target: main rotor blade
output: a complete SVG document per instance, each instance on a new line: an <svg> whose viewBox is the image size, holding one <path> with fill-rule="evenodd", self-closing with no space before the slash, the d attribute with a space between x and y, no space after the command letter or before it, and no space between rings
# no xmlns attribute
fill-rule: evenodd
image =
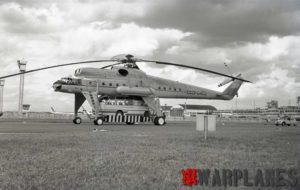
<svg viewBox="0 0 300 190"><path fill-rule="evenodd" d="M92 61L88 61L76 62L63 64L50 66L36 69L29 70L24 72L21 72L17 73L4 76L1 76L0 79L8 78L11 77L19 75L24 74L35 72L43 70L50 69L58 67L68 66L72 65L83 64L91 63L102 62L109 62L107 61L111 62L115 60L94 60Z"/></svg>
<svg viewBox="0 0 300 190"><path fill-rule="evenodd" d="M188 68L196 70L204 71L205 72L212 73L218 75L223 76L234 79L244 81L242 82L247 82L251 83L253 82L240 78L236 77L222 73L206 69L202 68L196 67L185 65L184 65L168 62L155 61L149 60L143 60L141 59L137 61L142 62L150 62L158 64L167 65L169 65L181 67Z"/></svg>

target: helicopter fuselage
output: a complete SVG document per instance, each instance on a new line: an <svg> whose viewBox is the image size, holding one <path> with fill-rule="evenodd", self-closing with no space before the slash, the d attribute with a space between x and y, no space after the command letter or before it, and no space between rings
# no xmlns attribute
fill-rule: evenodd
<svg viewBox="0 0 300 190"><path fill-rule="evenodd" d="M144 113L144 117L151 117L155 125L165 125L165 117L162 112L159 98L182 99L202 99L231 100L236 95L243 82L251 82L242 78L240 74L236 76L229 75L208 69L168 62L140 59L134 57L134 55L126 54L107 59L75 62L49 66L44 67L21 72L0 77L2 79L15 76L59 67L83 64L106 62L113 62L113 64L107 65L101 68L80 68L75 71L74 77L63 78L53 83L54 90L58 92L71 93L75 95L74 112L74 124L81 124L81 119L78 115L78 111L85 101L87 100L95 113L94 122L95 125L102 125L106 116L102 114L101 101L111 97L119 98L140 99L148 106L149 110ZM231 83L223 92L220 92L209 89L199 87L194 85L196 81L191 84L187 84L177 81L171 80L149 75L138 68L137 62L154 63L160 65L169 65L203 71L206 72L229 78L218 85L220 86ZM115 116L124 116L123 110L117 110ZM133 124L132 118L126 121L127 124Z"/></svg>
<svg viewBox="0 0 300 190"><path fill-rule="evenodd" d="M120 96L124 95L141 96L154 96L160 98L200 99L224 99L220 92L191 85L158 77L147 75L142 71L134 68L114 67L112 69L84 68L76 69L74 78L63 78L57 81L52 85L55 91L70 93L92 92L96 92L110 96Z"/></svg>

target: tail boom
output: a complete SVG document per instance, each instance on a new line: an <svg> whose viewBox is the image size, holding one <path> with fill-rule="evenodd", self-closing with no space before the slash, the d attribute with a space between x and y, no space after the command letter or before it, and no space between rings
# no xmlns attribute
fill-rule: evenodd
<svg viewBox="0 0 300 190"><path fill-rule="evenodd" d="M222 93L222 94L219 95L220 99L225 100L231 100L235 97L234 96L238 95L238 91L241 86L243 82L243 81L235 79Z"/></svg>

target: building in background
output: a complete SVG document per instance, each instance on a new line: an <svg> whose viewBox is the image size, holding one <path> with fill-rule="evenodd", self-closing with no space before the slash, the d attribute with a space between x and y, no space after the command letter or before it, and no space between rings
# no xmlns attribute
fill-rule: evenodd
<svg viewBox="0 0 300 190"><path fill-rule="evenodd" d="M0 80L0 116L4 115L3 114L3 97L4 85L5 81L4 80Z"/></svg>
<svg viewBox="0 0 300 190"><path fill-rule="evenodd" d="M184 113L184 108L182 106L178 105L174 106L173 105L170 111L170 116L173 117L183 117Z"/></svg>
<svg viewBox="0 0 300 190"><path fill-rule="evenodd" d="M267 108L270 109L277 109L278 107L278 101L274 100L270 100L272 101L267 102Z"/></svg>
<svg viewBox="0 0 300 190"><path fill-rule="evenodd" d="M297 106L282 106L278 108L279 111L281 115L294 116L292 115L296 116L300 116L300 108Z"/></svg>
<svg viewBox="0 0 300 190"><path fill-rule="evenodd" d="M216 108L210 105L201 105L183 104L178 104L180 105L173 106L170 110L170 116L175 117L196 117L197 114L210 114L214 111L217 110Z"/></svg>
<svg viewBox="0 0 300 190"><path fill-rule="evenodd" d="M31 105L29 104L23 104L23 108L22 106L23 111L29 112L30 108Z"/></svg>
<svg viewBox="0 0 300 190"><path fill-rule="evenodd" d="M23 107L24 91L24 74L21 74L20 77L19 94L19 104L18 109L20 113L23 111ZM22 73L24 73L26 70L26 66L27 62L23 60L22 61L18 60L17 63L19 68L19 72Z"/></svg>
<svg viewBox="0 0 300 190"><path fill-rule="evenodd" d="M210 105L198 105L184 104L180 104L180 106L184 107L184 115L188 117L196 117L197 114L211 114L218 109L216 109L216 108Z"/></svg>
<svg viewBox="0 0 300 190"><path fill-rule="evenodd" d="M270 100L272 101L267 102L267 107L265 108L245 109L236 109L218 110L214 111L214 114L218 115L218 117L232 118L263 118L271 120L279 119L277 118L281 117L288 116L296 118L300 118L300 107L295 105L293 106L290 105L286 106L278 106L278 101L274 100ZM300 97L296 97L298 98L296 99L300 101Z"/></svg>
<svg viewBox="0 0 300 190"><path fill-rule="evenodd" d="M164 106L161 106L162 112L166 117L169 117L170 115L170 111L172 107L173 106L169 106L165 104Z"/></svg>

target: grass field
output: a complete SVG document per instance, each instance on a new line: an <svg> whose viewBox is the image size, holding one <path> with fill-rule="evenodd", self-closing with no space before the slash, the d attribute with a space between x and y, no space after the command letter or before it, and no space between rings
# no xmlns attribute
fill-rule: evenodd
<svg viewBox="0 0 300 190"><path fill-rule="evenodd" d="M23 123L1 122L0 127L0 189L194 189L189 187L184 187L181 182L181 169L191 168L246 169L253 170L257 168L299 168L300 158L300 127L274 127L258 124L218 124L216 132L209 134L208 140L204 141L202 133L196 132L194 123L169 123L163 127L151 125L136 125L132 126L120 125L105 125L96 132L92 132L90 124L84 124L76 127L70 123ZM198 186L197 189L214 189L216 188ZM248 189L242 186L233 189Z"/></svg>

